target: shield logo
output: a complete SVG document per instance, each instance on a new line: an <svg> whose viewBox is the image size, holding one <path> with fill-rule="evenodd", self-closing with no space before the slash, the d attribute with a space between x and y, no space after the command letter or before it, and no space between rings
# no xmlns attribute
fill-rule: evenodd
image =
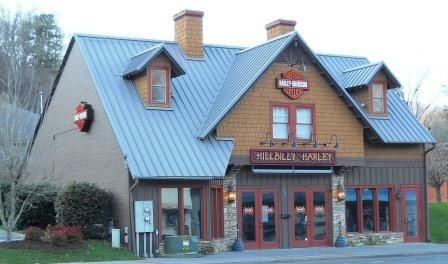
<svg viewBox="0 0 448 264"><path fill-rule="evenodd" d="M74 116L74 122L79 130L79 131L84 132L88 132L89 129L92 121L93 121L93 110L90 104L84 103L86 102L81 102L76 108Z"/></svg>
<svg viewBox="0 0 448 264"><path fill-rule="evenodd" d="M291 70L281 74L281 78L277 78L276 81L276 86L278 89L282 89L282 90L286 95L292 99L296 99L302 95L306 90L309 90L308 83L306 80L304 80L298 71Z"/></svg>

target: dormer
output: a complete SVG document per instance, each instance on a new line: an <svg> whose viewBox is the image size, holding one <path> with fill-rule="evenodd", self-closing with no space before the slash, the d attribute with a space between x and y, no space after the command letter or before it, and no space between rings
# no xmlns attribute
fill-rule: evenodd
<svg viewBox="0 0 448 264"><path fill-rule="evenodd" d="M145 106L149 109L170 109L171 107L172 90L171 79L186 73L184 69L174 55L174 54L166 44L161 43L135 55L131 58L123 73L123 78L131 80Z"/></svg>
<svg viewBox="0 0 448 264"><path fill-rule="evenodd" d="M342 84L357 100L368 114L373 117L388 117L387 100L387 90L400 87L401 85L383 62L378 62L359 66L357 67L348 69L342 72Z"/></svg>

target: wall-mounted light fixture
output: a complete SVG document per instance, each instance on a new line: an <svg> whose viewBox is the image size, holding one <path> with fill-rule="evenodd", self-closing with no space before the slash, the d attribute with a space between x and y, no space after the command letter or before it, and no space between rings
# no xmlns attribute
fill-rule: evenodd
<svg viewBox="0 0 448 264"><path fill-rule="evenodd" d="M345 200L346 196L345 188L344 187L341 182L340 180L339 182L336 189L336 197L338 201L339 202Z"/></svg>
<svg viewBox="0 0 448 264"><path fill-rule="evenodd" d="M399 189L396 194L396 198L397 200L401 200L401 192Z"/></svg>
<svg viewBox="0 0 448 264"><path fill-rule="evenodd" d="M233 180L231 180L228 186L227 195L227 201L228 203L232 203L236 201L236 192L235 181Z"/></svg>

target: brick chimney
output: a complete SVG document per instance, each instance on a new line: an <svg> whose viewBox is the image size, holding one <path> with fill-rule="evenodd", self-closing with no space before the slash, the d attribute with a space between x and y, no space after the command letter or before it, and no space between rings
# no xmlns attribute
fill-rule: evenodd
<svg viewBox="0 0 448 264"><path fill-rule="evenodd" d="M204 57L203 46L203 31L202 18L204 13L201 11L190 10L186 9L174 15L175 27L175 41L178 42L184 53L188 58L194 58L201 59Z"/></svg>
<svg viewBox="0 0 448 264"><path fill-rule="evenodd" d="M290 20L278 19L266 25L265 27L267 31L267 38L268 40L295 30L296 21Z"/></svg>

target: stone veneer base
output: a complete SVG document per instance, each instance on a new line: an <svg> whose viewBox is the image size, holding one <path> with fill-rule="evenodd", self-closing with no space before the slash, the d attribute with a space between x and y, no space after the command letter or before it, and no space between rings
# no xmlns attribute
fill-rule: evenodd
<svg viewBox="0 0 448 264"><path fill-rule="evenodd" d="M347 243L348 246L354 246L375 245L387 245L400 244L404 243L404 234L401 232L383 232L379 233L346 233Z"/></svg>

